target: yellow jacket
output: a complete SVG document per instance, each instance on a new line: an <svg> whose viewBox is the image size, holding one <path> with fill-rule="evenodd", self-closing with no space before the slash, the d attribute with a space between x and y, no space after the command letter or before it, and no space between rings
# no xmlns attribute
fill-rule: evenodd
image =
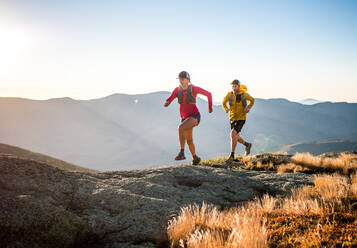
<svg viewBox="0 0 357 248"><path fill-rule="evenodd" d="M236 97L233 93L232 106L229 106L229 116L230 120L246 120L246 114L243 107L242 101L241 100L238 104L236 101ZM230 91L223 100L222 102L222 106L225 111L228 109L227 104L232 93L232 91ZM249 93L244 93L245 99L250 102L249 103L248 108L251 109L254 104L255 99L248 94ZM244 92L239 92L239 94L242 94Z"/></svg>

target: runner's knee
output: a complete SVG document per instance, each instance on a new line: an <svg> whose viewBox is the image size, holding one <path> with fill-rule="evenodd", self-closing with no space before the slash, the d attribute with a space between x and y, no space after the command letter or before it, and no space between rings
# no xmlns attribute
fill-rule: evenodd
<svg viewBox="0 0 357 248"><path fill-rule="evenodd" d="M184 127L181 123L178 127L178 131L184 131Z"/></svg>
<svg viewBox="0 0 357 248"><path fill-rule="evenodd" d="M188 139L187 142L188 145L192 145L193 143L193 139Z"/></svg>
<svg viewBox="0 0 357 248"><path fill-rule="evenodd" d="M237 133L234 129L231 134L232 138L236 139L240 137L239 134L240 133Z"/></svg>
<svg viewBox="0 0 357 248"><path fill-rule="evenodd" d="M231 132L231 136L233 139L236 135L236 131L233 129Z"/></svg>

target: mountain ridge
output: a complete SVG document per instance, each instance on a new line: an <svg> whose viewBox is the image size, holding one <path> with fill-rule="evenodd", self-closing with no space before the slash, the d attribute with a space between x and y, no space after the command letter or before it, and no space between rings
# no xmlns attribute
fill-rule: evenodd
<svg viewBox="0 0 357 248"><path fill-rule="evenodd" d="M318 155L329 152L339 152L352 151L357 150L357 141L350 140L334 139L330 140L328 139L326 140L320 140L312 142L308 142L304 143L304 142L284 146L280 151L281 152L286 152L289 154L293 154L297 153L308 152L312 154L313 155Z"/></svg>
<svg viewBox="0 0 357 248"><path fill-rule="evenodd" d="M76 100L68 98L61 98L53 100L25 100L17 98L0 98L0 115L4 117L0 123L0 142L21 147L37 152L50 155L75 164L79 164L97 170L108 170L141 168L154 165L171 163L179 148L177 134L177 127L180 122L179 107L175 100L167 109L162 106L165 100L169 96L169 92L162 91L149 94L113 94L104 98L89 100ZM357 124L357 104L343 103L321 103L313 105L304 105L284 99L272 99L268 100L257 98L244 126L242 132L243 137L254 144L252 150L253 154L279 151L282 146L302 142L311 142L322 139L339 139L353 135ZM230 130L228 116L220 106L213 106L213 114L208 114L208 108L206 99L197 98L197 105L201 113L202 120L199 126L194 129L194 139L198 155L204 159L216 156L226 156L230 153L229 134ZM243 147L238 146L236 153L244 153Z"/></svg>
<svg viewBox="0 0 357 248"><path fill-rule="evenodd" d="M138 94L132 93L115 93L100 97L94 98L82 99L78 99L71 97L65 97L67 96L61 97L56 97L45 99L36 99L25 97L8 97L0 96L0 98L6 99L21 99L25 100L42 101L46 101L56 99L66 99L78 101L88 101L101 99L113 96L139 96L143 95L160 94L162 93L167 94L171 94L171 91L152 91L154 92L140 93L136 93ZM285 100L291 102L298 103L303 105L307 105L300 102L302 101L309 100L314 100L318 102L316 103L350 103L352 104L357 102L337 101L322 101L311 98L304 99L299 101L291 100L284 98L279 97L275 98L258 98L258 97L254 99L269 100ZM216 101L216 102L219 106L221 103Z"/></svg>

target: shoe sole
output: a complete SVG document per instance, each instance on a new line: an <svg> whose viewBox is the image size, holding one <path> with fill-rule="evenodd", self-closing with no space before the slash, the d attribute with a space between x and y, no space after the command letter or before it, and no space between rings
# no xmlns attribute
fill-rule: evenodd
<svg viewBox="0 0 357 248"><path fill-rule="evenodd" d="M183 158L175 158L176 161L183 160L187 159L185 157Z"/></svg>

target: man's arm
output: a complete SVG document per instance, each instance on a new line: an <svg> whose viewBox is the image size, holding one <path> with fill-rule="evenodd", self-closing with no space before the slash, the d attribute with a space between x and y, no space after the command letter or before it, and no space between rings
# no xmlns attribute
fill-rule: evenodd
<svg viewBox="0 0 357 248"><path fill-rule="evenodd" d="M255 99L247 93L245 93L245 97L248 102L249 100L249 105L245 108L249 110L245 112L249 112L253 105L254 105Z"/></svg>
<svg viewBox="0 0 357 248"><path fill-rule="evenodd" d="M222 103L222 107L226 113L227 112L228 112L227 102L229 101L229 95L228 93L224 99L223 99Z"/></svg>

